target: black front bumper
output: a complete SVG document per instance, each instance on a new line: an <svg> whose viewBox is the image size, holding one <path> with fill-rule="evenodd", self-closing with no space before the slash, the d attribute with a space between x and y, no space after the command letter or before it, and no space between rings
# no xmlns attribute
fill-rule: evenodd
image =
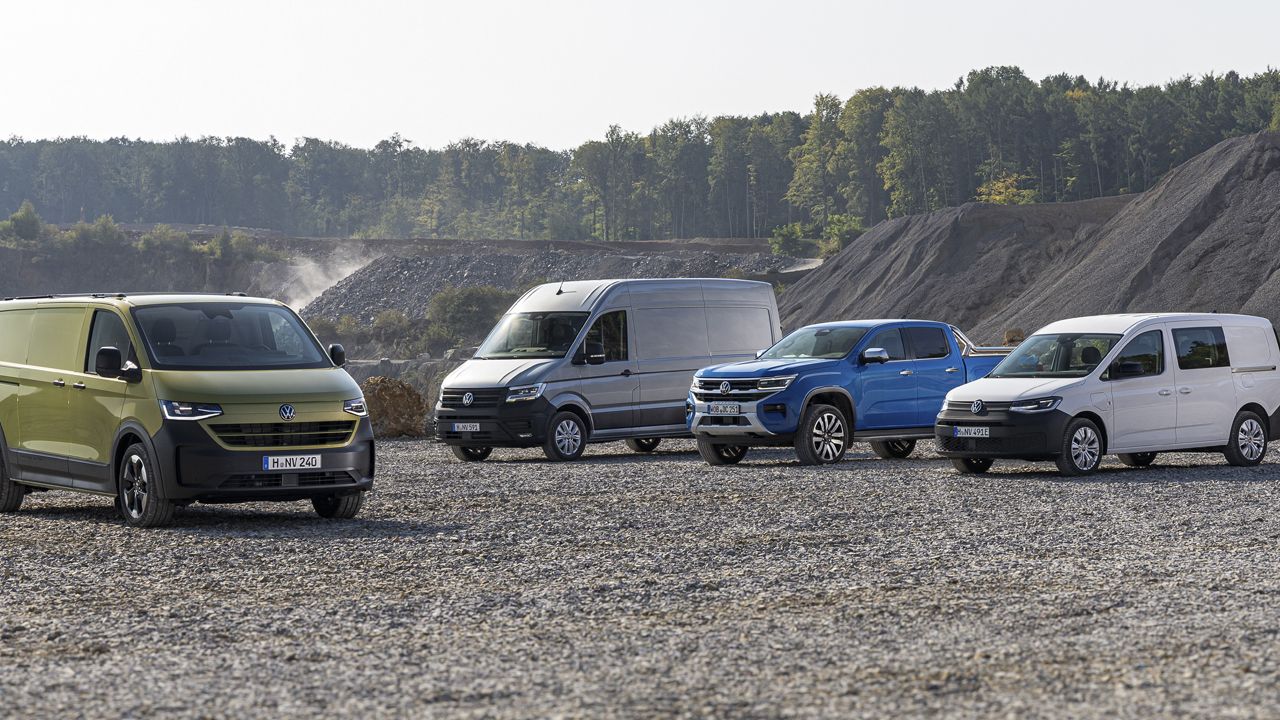
<svg viewBox="0 0 1280 720"><path fill-rule="evenodd" d="M367 491L372 488L375 468L375 450L372 430L369 418L362 418L350 444L337 448L312 450L283 447L270 450L229 450L218 444L199 422L166 422L152 439L166 497L177 502L233 503L238 502L301 500ZM264 470L264 457L273 455L321 455L321 467L316 470L285 472Z"/></svg>
<svg viewBox="0 0 1280 720"><path fill-rule="evenodd" d="M984 458L1014 458L1032 460L1052 459L1061 453L1065 428L1072 417L1058 410L1036 413L1017 413L1004 410L992 410L978 416L966 410L949 410L940 414L935 426L935 438L939 452L947 457ZM955 437L955 427L984 426L989 428L990 438L967 438Z"/></svg>
<svg viewBox="0 0 1280 720"><path fill-rule="evenodd" d="M507 404L500 396L496 405L490 404L484 407L445 407L438 405L435 411L435 428L437 440L444 444L473 447L537 447L545 442L548 422L556 409L544 398ZM479 423L479 431L454 431L454 423Z"/></svg>

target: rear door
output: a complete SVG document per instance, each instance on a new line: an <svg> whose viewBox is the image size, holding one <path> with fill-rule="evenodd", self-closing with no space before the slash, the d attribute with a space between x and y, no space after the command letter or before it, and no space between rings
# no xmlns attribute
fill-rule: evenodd
<svg viewBox="0 0 1280 720"><path fill-rule="evenodd" d="M588 330L579 352L589 343L601 343L605 351L605 363L598 365L581 365L581 390L590 405L593 430L608 432L631 427L634 422L634 408L639 391L639 378L630 345L631 330L628 310L613 310L600 315Z"/></svg>
<svg viewBox="0 0 1280 720"><path fill-rule="evenodd" d="M1116 359L1102 377L1111 391L1113 415L1109 444L1111 450L1140 450L1148 448L1168 448L1176 443L1177 396L1175 390L1175 379L1166 347L1166 330L1157 326L1132 338L1121 350ZM1136 376L1119 374L1118 370L1126 364L1135 369L1141 366L1142 374Z"/></svg>
<svg viewBox="0 0 1280 720"><path fill-rule="evenodd" d="M913 368L915 375L917 396L914 425L918 427L933 426L947 393L965 382L964 364L959 351L948 338L949 333L940 326L905 327L902 331L913 358Z"/></svg>
<svg viewBox="0 0 1280 720"><path fill-rule="evenodd" d="M105 347L117 348L126 360L136 362L133 343L122 317L113 310L98 307L92 310L87 329L88 341L81 365L71 384L71 441L69 446L70 470L77 486L110 492L114 478L111 454L113 442L122 417L128 384L124 379L103 378L95 373L95 363L98 350Z"/></svg>
<svg viewBox="0 0 1280 720"><path fill-rule="evenodd" d="M863 346L864 350L877 348L884 349L890 357L888 362L862 365L858 375L858 391L855 395L856 416L855 430L870 430L915 427L917 418L917 386L913 361L910 357L901 330L896 327L875 331Z"/></svg>
<svg viewBox="0 0 1280 720"><path fill-rule="evenodd" d="M1230 352L1222 326L1201 322L1185 321L1170 324L1169 328L1177 362L1175 370L1176 398L1176 436L1178 444L1193 446L1215 445L1225 443L1237 408L1230 356Z"/></svg>
<svg viewBox="0 0 1280 720"><path fill-rule="evenodd" d="M42 307L36 309L33 317L27 363L21 374L23 393L19 400L19 415L22 428L19 459L23 466L22 475L25 479L69 485L67 457L71 454L71 430L73 426L70 408L71 392L84 344L82 332L86 314L85 307Z"/></svg>

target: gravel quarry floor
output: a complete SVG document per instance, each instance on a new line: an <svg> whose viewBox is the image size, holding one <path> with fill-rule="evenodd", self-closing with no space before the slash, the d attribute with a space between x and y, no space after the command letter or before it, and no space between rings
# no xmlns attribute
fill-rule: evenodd
<svg viewBox="0 0 1280 720"><path fill-rule="evenodd" d="M666 443L653 458L636 456L618 444L595 446L580 464L547 464L536 451L498 451L487 464L457 464L445 448L422 442L386 442L380 447L377 489L357 521L321 521L306 504L199 506L180 511L176 528L127 531L102 498L55 493L32 495L18 513L0 518L0 717L545 717L1274 716L1280 704L1280 465L1230 469L1219 455L1163 455L1151 469L1129 469L1112 462L1083 482L1058 479L1043 465L1000 463L988 476L962 477L930 452L908 461L879 461L862 446L834 468L801 468L783 451L753 451L739 468L706 467L687 442Z"/></svg>

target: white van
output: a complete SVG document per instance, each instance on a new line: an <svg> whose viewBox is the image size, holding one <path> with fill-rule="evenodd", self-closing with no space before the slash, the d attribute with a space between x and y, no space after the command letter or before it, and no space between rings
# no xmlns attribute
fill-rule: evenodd
<svg viewBox="0 0 1280 720"><path fill-rule="evenodd" d="M1262 462L1269 442L1280 432L1280 348L1273 325L1262 317L1222 314L1123 314L1069 319L1050 324L1026 339L986 377L949 392L934 429L939 450L962 472L985 472L997 457L1055 461L1062 475L1082 475L1095 472L1104 454L1116 454L1127 466L1149 466L1160 452L1195 450L1222 451L1231 465L1248 466Z"/></svg>
<svg viewBox="0 0 1280 720"><path fill-rule="evenodd" d="M507 311L472 358L445 378L435 410L437 440L450 446L460 461L486 460L494 447L542 447L550 460L574 460L582 454L586 443L623 440L636 452L652 452L664 437L688 436L686 401L693 372L708 365L752 358L782 338L775 296L769 283L723 279L591 280L544 284L530 290Z"/></svg>

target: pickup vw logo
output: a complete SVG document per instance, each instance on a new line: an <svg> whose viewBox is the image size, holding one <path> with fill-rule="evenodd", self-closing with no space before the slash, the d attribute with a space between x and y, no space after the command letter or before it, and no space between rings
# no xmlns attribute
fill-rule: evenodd
<svg viewBox="0 0 1280 720"><path fill-rule="evenodd" d="M983 402L979 399L974 401L971 405L971 410L972 414L979 415L983 414L985 411L985 406Z"/></svg>
<svg viewBox="0 0 1280 720"><path fill-rule="evenodd" d="M287 421L293 420L296 415L295 407L289 404L280 405L279 414L282 420Z"/></svg>
<svg viewBox="0 0 1280 720"><path fill-rule="evenodd" d="M470 392L466 392L462 397L462 401L464 406L471 406L474 401L474 394Z"/></svg>
<svg viewBox="0 0 1280 720"><path fill-rule="evenodd" d="M719 390L721 394L730 394L732 387L731 383L728 381L723 381L719 386Z"/></svg>

